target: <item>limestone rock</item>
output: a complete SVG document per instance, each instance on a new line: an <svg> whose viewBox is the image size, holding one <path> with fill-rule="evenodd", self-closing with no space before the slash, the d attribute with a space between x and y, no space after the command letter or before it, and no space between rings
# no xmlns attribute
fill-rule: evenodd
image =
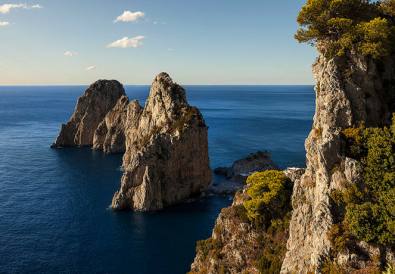
<svg viewBox="0 0 395 274"><path fill-rule="evenodd" d="M83 146L92 146L94 133L100 123L106 115L115 105L121 96L126 95L122 84L115 80L98 80L86 89L84 95L79 98L73 115L68 123L62 124L60 132L55 142L51 147Z"/></svg>
<svg viewBox="0 0 395 274"><path fill-rule="evenodd" d="M213 250L203 251L198 245L197 254L191 266L191 273L220 273L219 269L227 269L227 273L253 273L258 274L257 265L262 256L263 247L262 240L267 236L266 232L242 220L239 215L240 206L243 207L244 202L249 200L250 196L247 193L248 187L245 185L243 191L238 191L234 197L232 206L222 210L215 223L215 227L211 237L204 242ZM299 181L305 170L302 168L289 168L283 171L286 176L295 182ZM287 239L285 234L280 233L270 240L277 242L281 242L284 247Z"/></svg>
<svg viewBox="0 0 395 274"><path fill-rule="evenodd" d="M112 205L113 209L131 208L141 211L157 210L169 205L187 200L201 195L212 180L212 174L209 163L207 133L208 128L199 110L195 107L190 106L187 101L184 89L172 81L168 74L162 72L154 80L144 109L139 105L137 100L133 101L128 105L126 122L124 126L126 139L126 150L123 160L123 166L125 170L120 191L116 192L113 198Z"/></svg>
<svg viewBox="0 0 395 274"><path fill-rule="evenodd" d="M260 172L267 170L280 170L278 165L274 163L271 159L271 153L266 151L265 152L259 151L256 153L252 153L248 156L244 158L238 160L234 162L232 166L228 168L226 167L219 167L214 170L214 173L219 174L226 176L228 180L235 179L240 183L245 183L246 178L253 173Z"/></svg>
<svg viewBox="0 0 395 274"><path fill-rule="evenodd" d="M281 273L294 273L297 266L297 273L306 273L310 271L320 273L323 262L330 257L332 247L326 236L327 231L332 227L333 223L338 221L342 209L334 205L330 195L333 190L342 190L343 181L353 184L358 184L361 180L356 161L344 158L344 144L339 133L359 121L365 121L366 126L379 126L388 124L389 113L387 104L383 98L382 89L385 79L395 79L394 59L389 57L382 61L382 65L379 70L376 63L369 59L352 52L342 57L336 57L328 61L326 59L323 45L318 45L317 50L321 53L313 66L313 73L317 81L316 90L316 109L313 128L305 142L305 146L307 154L307 169L301 180L295 183L292 200L294 208L290 225L290 235L287 245L288 252L283 263ZM355 261L355 257L350 254L344 254L338 259ZM358 262L364 264L363 260Z"/></svg>
<svg viewBox="0 0 395 274"><path fill-rule="evenodd" d="M126 146L125 127L127 120L127 109L129 102L128 96L124 95L118 101L116 105L113 109L108 112L104 119L99 125L95 131L93 139L93 148L102 150L107 153L118 153L126 151Z"/></svg>

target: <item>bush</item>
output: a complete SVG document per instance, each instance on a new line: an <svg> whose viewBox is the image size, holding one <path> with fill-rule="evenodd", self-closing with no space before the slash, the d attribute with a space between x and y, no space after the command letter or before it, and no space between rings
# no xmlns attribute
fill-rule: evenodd
<svg viewBox="0 0 395 274"><path fill-rule="evenodd" d="M250 223L250 220L247 215L247 211L244 205L239 205L234 207L236 214L236 215L242 223Z"/></svg>
<svg viewBox="0 0 395 274"><path fill-rule="evenodd" d="M245 209L246 207L248 217L254 225L265 230L271 225L272 220L279 219L281 220L284 215L291 210L290 206L291 188L290 180L286 177L282 171L276 171L273 170L256 173L248 177L247 182L250 186L247 191L248 194L252 199L244 203Z"/></svg>
<svg viewBox="0 0 395 274"><path fill-rule="evenodd" d="M331 244L332 248L332 252L334 256L346 250L346 247L350 251L352 251L355 244L355 238L351 233L348 226L347 222L343 222L338 224L334 224L331 228L327 233L327 237Z"/></svg>
<svg viewBox="0 0 395 274"><path fill-rule="evenodd" d="M390 128L367 128L361 127L357 128L353 127L347 130L343 131L350 149L349 153L356 158L362 161L365 166L363 173L364 180L367 187L361 191L357 186L353 185L346 190L343 194L343 199L347 204L346 208L347 212L345 216L350 228L351 233L357 237L367 242L392 243L395 241L395 115L392 124ZM358 147L358 149L351 149Z"/></svg>

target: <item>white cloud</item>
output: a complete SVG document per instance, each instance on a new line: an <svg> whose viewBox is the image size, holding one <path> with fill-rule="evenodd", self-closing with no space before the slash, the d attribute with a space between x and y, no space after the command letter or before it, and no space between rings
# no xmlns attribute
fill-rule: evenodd
<svg viewBox="0 0 395 274"><path fill-rule="evenodd" d="M156 21L152 24L158 24L158 22Z"/></svg>
<svg viewBox="0 0 395 274"><path fill-rule="evenodd" d="M91 67L87 67L86 70L88 70L88 71L97 69L97 66L89 66Z"/></svg>
<svg viewBox="0 0 395 274"><path fill-rule="evenodd" d="M0 22L0 26L5 26L9 25L9 22Z"/></svg>
<svg viewBox="0 0 395 274"><path fill-rule="evenodd" d="M5 5L0 6L0 13L4 13L3 14L7 13L13 8L19 8L27 5L25 4L3 4Z"/></svg>
<svg viewBox="0 0 395 274"><path fill-rule="evenodd" d="M70 51L66 51L63 55L64 56L69 56L70 57L74 55L78 55L78 52L74 52L74 53Z"/></svg>
<svg viewBox="0 0 395 274"><path fill-rule="evenodd" d="M3 14L10 12L11 9L14 8L32 9L37 8L42 8L44 7L38 4L31 6L26 5L28 4L24 4L20 3L22 4L5 4L0 6L0 13L4 13Z"/></svg>
<svg viewBox="0 0 395 274"><path fill-rule="evenodd" d="M168 51L173 51L173 49L171 48L169 48Z"/></svg>
<svg viewBox="0 0 395 274"><path fill-rule="evenodd" d="M124 13L122 15L118 16L116 20L113 21L113 23L115 23L119 21L128 22L135 22L139 19L137 18L144 17L146 13L138 11L133 13L130 11L124 11Z"/></svg>
<svg viewBox="0 0 395 274"><path fill-rule="evenodd" d="M162 22L162 26L163 25L167 24L167 22Z"/></svg>
<svg viewBox="0 0 395 274"><path fill-rule="evenodd" d="M28 9L38 8L39 9L44 8L44 7L38 4L31 6L27 6L23 8Z"/></svg>
<svg viewBox="0 0 395 274"><path fill-rule="evenodd" d="M143 43L144 42L138 41L147 37L144 36L138 36L133 38L123 37L123 38L112 43L106 46L108 48L116 47L125 48L131 47L136 48L143 45Z"/></svg>

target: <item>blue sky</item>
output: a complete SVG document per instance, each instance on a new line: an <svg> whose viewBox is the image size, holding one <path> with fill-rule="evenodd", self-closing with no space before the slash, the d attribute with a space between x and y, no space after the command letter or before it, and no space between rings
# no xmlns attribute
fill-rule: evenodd
<svg viewBox="0 0 395 274"><path fill-rule="evenodd" d="M299 26L296 21L297 14L306 0L247 0L243 1L223 0L198 1L178 0L113 0L85 0L81 1L35 0L20 2L0 2L0 85L86 85L98 79L116 79L125 84L151 84L155 76L162 71L168 72L173 79L181 84L241 85L246 84L258 85L285 84L314 84L315 81L311 73L311 65L318 54L315 49L305 44L298 44L293 37ZM125 11L130 11L114 23ZM12 9L4 4L15 4Z"/></svg>

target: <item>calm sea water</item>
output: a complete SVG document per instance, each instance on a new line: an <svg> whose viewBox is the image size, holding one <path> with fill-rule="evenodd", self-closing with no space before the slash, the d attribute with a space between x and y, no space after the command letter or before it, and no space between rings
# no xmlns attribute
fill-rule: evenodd
<svg viewBox="0 0 395 274"><path fill-rule="evenodd" d="M108 209L113 195L120 187L122 155L109 155L87 148L49 149L58 134L61 124L67 122L72 114L78 97L83 94L85 86L2 87L0 94L0 273L148 273L175 274L188 272L195 255L196 241L210 237L214 223L221 209L231 204L229 197L209 197L169 207L162 211L150 214L128 211L114 212ZM311 128L314 111L315 96L312 86L185 86L189 103L198 107L203 114L209 129L209 149L212 168L231 165L234 161L258 150L272 151L272 158L283 168L305 161L304 141ZM138 98L142 105L148 96L150 86L125 86L130 99Z"/></svg>

